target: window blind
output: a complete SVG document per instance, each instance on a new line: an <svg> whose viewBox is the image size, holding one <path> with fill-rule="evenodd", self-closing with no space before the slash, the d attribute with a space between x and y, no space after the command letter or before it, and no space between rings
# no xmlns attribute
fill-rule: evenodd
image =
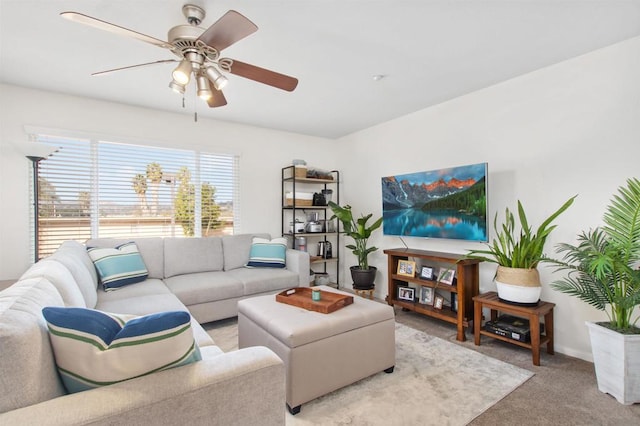
<svg viewBox="0 0 640 426"><path fill-rule="evenodd" d="M238 157L233 155L200 152L189 150L163 148L100 140L63 137L39 134L35 139L39 142L60 148L54 154L39 163L38 226L39 258L51 254L64 240L76 240L82 242L90 238L188 237L213 236L233 233L237 208Z"/></svg>

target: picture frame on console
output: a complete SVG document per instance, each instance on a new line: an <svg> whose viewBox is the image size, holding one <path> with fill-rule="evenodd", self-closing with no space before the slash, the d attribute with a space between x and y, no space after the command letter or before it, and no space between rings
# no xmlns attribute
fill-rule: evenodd
<svg viewBox="0 0 640 426"><path fill-rule="evenodd" d="M433 280L433 276L434 268L432 267L426 266L422 266L420 274L420 278L422 279L429 280Z"/></svg>
<svg viewBox="0 0 640 426"><path fill-rule="evenodd" d="M399 260L397 270L397 275L405 276L410 277L414 277L416 264L414 261L404 260Z"/></svg>
<svg viewBox="0 0 640 426"><path fill-rule="evenodd" d="M415 289L411 287L405 286L401 286L399 287L398 288L398 299L401 300L413 302L415 301Z"/></svg>
<svg viewBox="0 0 640 426"><path fill-rule="evenodd" d="M450 285L452 285L455 275L455 271L454 269L446 268L441 268L439 272L439 274L438 281L443 284Z"/></svg>
<svg viewBox="0 0 640 426"><path fill-rule="evenodd" d="M441 296L435 296L434 301L434 308L437 309L441 310L443 308L444 302L444 298Z"/></svg>
<svg viewBox="0 0 640 426"><path fill-rule="evenodd" d="M430 287L422 287L420 297L420 302L423 304L427 305L432 306L434 302L434 289Z"/></svg>

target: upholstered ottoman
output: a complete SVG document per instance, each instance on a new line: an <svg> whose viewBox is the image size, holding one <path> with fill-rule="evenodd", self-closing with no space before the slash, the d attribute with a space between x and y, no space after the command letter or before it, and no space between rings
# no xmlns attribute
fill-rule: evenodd
<svg viewBox="0 0 640 426"><path fill-rule="evenodd" d="M265 295L238 301L238 325L239 347L266 346L276 353L284 362L286 369L286 400L289 411L296 415L304 403L381 371L391 373L395 364L395 323L393 307L354 295L354 303L329 314L320 313L277 302L274 295ZM319 286L321 290L348 294L326 286Z"/></svg>

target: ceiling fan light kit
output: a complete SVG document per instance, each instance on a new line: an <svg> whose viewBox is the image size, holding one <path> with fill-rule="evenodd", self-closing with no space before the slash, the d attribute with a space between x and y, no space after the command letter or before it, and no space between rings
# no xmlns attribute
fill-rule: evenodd
<svg viewBox="0 0 640 426"><path fill-rule="evenodd" d="M228 58L220 58L220 52L226 48L257 31L258 27L247 18L234 10L230 10L207 29L197 27L205 17L205 12L201 7L186 3L182 9L189 25L177 25L168 31L168 42L95 18L76 12L61 12L63 18L114 33L130 37L169 50L179 58L175 60L164 60L124 67L94 73L91 75L100 75L121 70L169 62L180 62L172 73L172 80L168 87L180 94L184 94L193 74L198 96L207 102L210 107L219 107L228 104L221 90L229 81L222 71L291 92L297 87L298 79L289 76Z"/></svg>

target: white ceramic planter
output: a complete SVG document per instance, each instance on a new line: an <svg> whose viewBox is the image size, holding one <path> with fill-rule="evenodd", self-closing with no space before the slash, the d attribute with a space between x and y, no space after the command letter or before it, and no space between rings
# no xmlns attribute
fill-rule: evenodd
<svg viewBox="0 0 640 426"><path fill-rule="evenodd" d="M640 335L629 335L621 334L592 322L586 322L589 330L598 388L601 392L610 394L621 404L629 405L640 402Z"/></svg>
<svg viewBox="0 0 640 426"><path fill-rule="evenodd" d="M541 287L526 287L504 283L497 280L495 281L499 298L511 302L533 304L538 302L541 292Z"/></svg>

